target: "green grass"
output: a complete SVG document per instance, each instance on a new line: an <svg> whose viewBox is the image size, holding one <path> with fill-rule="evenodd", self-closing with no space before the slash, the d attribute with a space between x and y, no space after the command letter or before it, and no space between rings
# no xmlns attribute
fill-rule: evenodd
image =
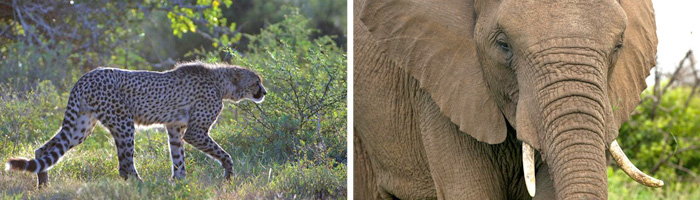
<svg viewBox="0 0 700 200"><path fill-rule="evenodd" d="M35 189L36 174L0 170L0 199L293 199L344 199L346 195L346 164L326 160L322 162L296 157L272 156L275 143L265 141L255 134L236 130L235 121L221 119L211 132L211 136L234 158L234 174L230 182L223 179L223 170L219 163L189 145L185 147L187 176L185 180L177 181L171 179L171 164L168 148L167 135L162 128L141 129L136 132L135 151L135 165L143 181L123 180L118 174L118 161L114 144L110 134L102 127L98 125L85 142L71 150L49 172L50 178L48 188ZM26 94L17 94L7 89L0 88L0 158L3 163L10 157L33 157L33 152L52 136L58 128L63 116L66 94L58 94L54 88L49 85L40 87L36 91Z"/></svg>
<svg viewBox="0 0 700 200"><path fill-rule="evenodd" d="M137 136L136 147L136 167L143 181L125 181L118 176L117 166L116 149L112 143L102 141L111 139L103 129L95 132L86 142L70 151L59 164L50 170L50 186L40 190L35 189L36 178L34 174L5 171L0 172L0 199L27 198L94 199L171 199L212 199L291 198L341 198L345 196L345 165L329 166L307 165L304 160L279 164L259 156L254 152L240 150L234 151L232 145L224 145L235 161L235 174L230 182L223 180L223 171L219 164L190 146L186 148L187 178L183 181L171 181L170 163L165 133L153 130L140 131ZM0 160L6 160L10 157L19 156L30 157L36 145L17 144L20 154L2 154ZM224 130L214 129L214 138L220 138Z"/></svg>
<svg viewBox="0 0 700 200"><path fill-rule="evenodd" d="M700 182L696 181L686 181L682 182L676 181L664 180L665 186L658 188L653 188L647 187L636 182L631 179L622 171L618 169L614 171L611 166L608 169L608 193L609 199L635 199L648 200L663 199L686 200L695 200L700 199ZM663 180L663 177L655 177L660 178Z"/></svg>

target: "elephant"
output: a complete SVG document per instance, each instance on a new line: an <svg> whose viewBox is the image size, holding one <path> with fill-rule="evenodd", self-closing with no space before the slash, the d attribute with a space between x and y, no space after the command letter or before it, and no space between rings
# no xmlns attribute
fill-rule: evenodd
<svg viewBox="0 0 700 200"><path fill-rule="evenodd" d="M657 44L656 27L651 0L574 0L564 1L542 0L355 0L353 6L354 77L353 116L354 199L607 199L607 152L632 179L649 187L662 187L664 182L642 173L625 156L616 140L621 124L628 120L640 100L639 94L646 88L645 79L654 65Z"/></svg>

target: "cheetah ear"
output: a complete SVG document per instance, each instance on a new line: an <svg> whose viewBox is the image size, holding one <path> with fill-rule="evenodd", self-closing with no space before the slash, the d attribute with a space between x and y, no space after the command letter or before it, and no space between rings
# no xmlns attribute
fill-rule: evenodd
<svg viewBox="0 0 700 200"><path fill-rule="evenodd" d="M238 72L234 71L233 75L232 75L234 83L234 84L237 83L241 82L242 78L240 72Z"/></svg>
<svg viewBox="0 0 700 200"><path fill-rule="evenodd" d="M226 78L231 81L231 84L235 86L237 86L239 82L240 78L240 77L236 71L232 70L227 70L225 74Z"/></svg>

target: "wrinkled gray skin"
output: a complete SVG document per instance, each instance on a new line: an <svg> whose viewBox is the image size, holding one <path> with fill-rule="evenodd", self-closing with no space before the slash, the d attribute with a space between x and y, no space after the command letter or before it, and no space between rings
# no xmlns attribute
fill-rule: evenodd
<svg viewBox="0 0 700 200"><path fill-rule="evenodd" d="M371 1L357 0L354 4L354 144L355 151L354 190L356 199L530 199L523 177L521 150L523 141L536 148L536 199L607 199L606 150L617 135L617 130L637 104L640 92L645 88L644 79L654 65L656 41L653 11L649 1L602 0L594 1L519 1L513 0L491 1L444 1L439 3L424 1ZM645 4L636 7L630 3Z"/></svg>

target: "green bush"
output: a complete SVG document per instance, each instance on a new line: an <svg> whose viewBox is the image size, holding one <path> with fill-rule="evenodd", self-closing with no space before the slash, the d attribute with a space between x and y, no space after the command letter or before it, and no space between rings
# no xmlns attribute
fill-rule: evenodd
<svg viewBox="0 0 700 200"><path fill-rule="evenodd" d="M300 161L284 166L277 172L278 176L274 177L270 185L272 191L280 191L284 199L292 199L296 196L318 197L320 199L337 198L345 196L346 188L344 187L346 178L347 178L345 165L329 168L330 167L316 165L305 160Z"/></svg>
<svg viewBox="0 0 700 200"><path fill-rule="evenodd" d="M676 182L686 180L693 180L697 182L697 176L700 171L700 154L696 153L700 150L700 99L698 95L690 96L691 88L685 87L670 88L659 100L655 110L651 89L642 93L643 102L637 108L635 113L628 122L621 127L618 140L626 153L639 169L668 182Z"/></svg>
<svg viewBox="0 0 700 200"><path fill-rule="evenodd" d="M346 76L345 53L333 43L331 37L326 36L311 40L314 30L308 28L308 19L298 14L297 9L290 9L284 20L265 29L258 35L245 35L250 39L249 52L244 57L235 52L231 52L234 57L233 62L245 66L249 66L260 73L269 92L264 103L257 105L251 102L239 103L238 108L243 114L243 120L239 120L238 125L247 132L252 132L275 144L267 156L285 160L292 158L297 159L304 157L323 163L346 160Z"/></svg>
<svg viewBox="0 0 700 200"><path fill-rule="evenodd" d="M309 18L309 26L318 29L318 33L311 35L315 38L324 35L335 35L334 41L340 46L345 46L347 29L346 23L347 9L347 1L309 0L235 0L233 6L224 10L224 16L232 21L237 21L240 25L240 30L245 33L256 34L260 32L260 27L265 27L272 23L276 23L285 19L286 11L279 9L286 6L291 6L299 8L299 12ZM244 45L239 47L243 50L247 50L248 38L243 38L240 42Z"/></svg>
<svg viewBox="0 0 700 200"><path fill-rule="evenodd" d="M2 117L0 117L0 151L3 155L12 154L22 151L25 146L27 141L37 142L47 140L59 129L67 101L68 93L59 93L50 81L42 81L33 89L26 93L18 93L10 87L6 85L0 85L0 112L2 112Z"/></svg>
<svg viewBox="0 0 700 200"><path fill-rule="evenodd" d="M0 84L6 84L5 86L21 91L29 91L38 84L41 80L49 80L61 90L65 91L71 87L70 83L75 81L71 78L80 73L78 68L71 68L65 67L74 65L71 58L77 56L70 53L71 48L69 44L62 44L55 49L45 51L34 45L15 42L4 45L0 45L0 79Z"/></svg>

